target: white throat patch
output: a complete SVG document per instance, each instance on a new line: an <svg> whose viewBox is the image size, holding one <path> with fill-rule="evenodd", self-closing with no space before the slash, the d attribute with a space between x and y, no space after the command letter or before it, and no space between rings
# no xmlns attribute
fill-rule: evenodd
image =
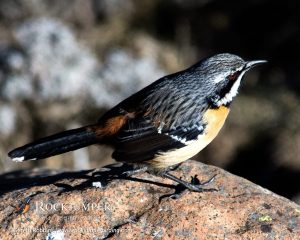
<svg viewBox="0 0 300 240"><path fill-rule="evenodd" d="M237 95L238 91L241 81L242 78L246 71L243 71L239 76L238 78L233 85L228 93L222 98L216 102L216 104L218 107L222 105L225 105L231 102L233 98Z"/></svg>

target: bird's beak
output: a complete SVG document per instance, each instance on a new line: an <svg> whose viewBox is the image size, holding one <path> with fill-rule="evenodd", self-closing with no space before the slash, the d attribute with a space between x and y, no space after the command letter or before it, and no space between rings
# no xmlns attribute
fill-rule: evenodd
<svg viewBox="0 0 300 240"><path fill-rule="evenodd" d="M252 61L248 61L245 66L245 69L248 70L253 67L264 63L268 63L267 62L266 60L256 60Z"/></svg>

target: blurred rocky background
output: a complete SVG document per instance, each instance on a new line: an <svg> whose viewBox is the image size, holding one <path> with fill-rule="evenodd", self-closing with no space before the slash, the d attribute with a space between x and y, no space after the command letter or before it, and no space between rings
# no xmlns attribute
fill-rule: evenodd
<svg viewBox="0 0 300 240"><path fill-rule="evenodd" d="M298 1L247 0L243 1L197 0L6 0L0 0L0 173L37 166L58 169L87 169L101 166L112 162L110 149L101 146L91 147L44 160L19 164L11 162L7 157L7 152L13 148L49 134L94 122L108 109L126 97L164 75L186 68L200 59L221 52L231 52L250 60L257 59L267 59L269 63L248 73L225 126L214 142L196 157L200 161L222 167L235 174L242 176L275 192L300 203L300 60L300 7Z"/></svg>

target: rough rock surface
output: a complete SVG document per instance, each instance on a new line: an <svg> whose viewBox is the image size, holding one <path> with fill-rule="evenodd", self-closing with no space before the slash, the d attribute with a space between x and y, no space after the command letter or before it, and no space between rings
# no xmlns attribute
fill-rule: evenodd
<svg viewBox="0 0 300 240"><path fill-rule="evenodd" d="M299 239L300 233L300 206L244 179L233 175L219 168L192 161L187 161L173 174L188 181L191 176L198 175L200 180L204 181L217 174L215 181L206 187L218 190L199 193L183 191L181 197L175 199L169 198L168 194L181 191L181 187L172 187L172 182L144 173L135 174L131 181L125 177L117 177L123 168L114 166L103 169L75 172L52 172L48 170L36 170L12 172L0 176L0 191L2 192L0 200L0 233L1 239L146 239ZM96 188L91 185L107 185L103 188Z"/></svg>

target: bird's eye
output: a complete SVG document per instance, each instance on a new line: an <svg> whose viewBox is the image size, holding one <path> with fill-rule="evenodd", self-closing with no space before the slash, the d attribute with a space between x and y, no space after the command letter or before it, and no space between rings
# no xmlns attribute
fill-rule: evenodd
<svg viewBox="0 0 300 240"><path fill-rule="evenodd" d="M236 81L239 75L240 75L240 71L237 71L233 73L228 76L228 79L231 81Z"/></svg>

